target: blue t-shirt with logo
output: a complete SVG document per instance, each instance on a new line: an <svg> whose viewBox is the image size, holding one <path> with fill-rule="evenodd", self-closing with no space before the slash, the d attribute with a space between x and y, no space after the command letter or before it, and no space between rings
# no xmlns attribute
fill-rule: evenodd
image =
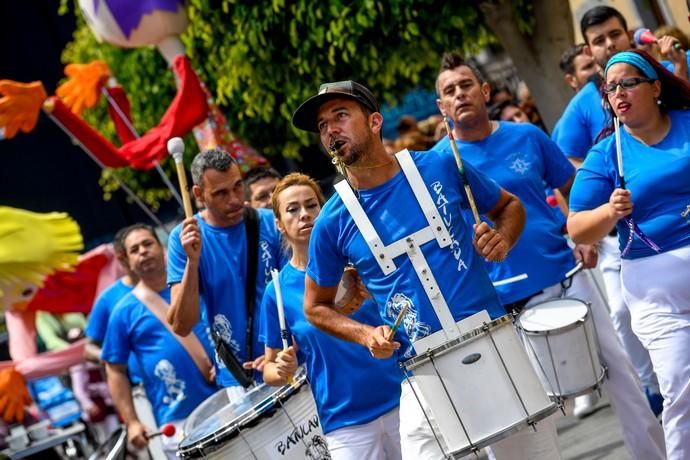
<svg viewBox="0 0 690 460"><path fill-rule="evenodd" d="M304 314L303 305L305 273L288 263L281 271L279 277L288 336L293 337L297 344L299 362L305 365L320 420L325 434L344 427L366 424L398 406L402 374L396 356L383 360L373 358L366 347L339 339L317 329L308 322ZM262 335L268 348L282 349L281 334L278 317L275 288L272 282L267 286L263 301ZM369 300L350 316L356 321L373 326L382 325L376 305Z"/></svg>
<svg viewBox="0 0 690 460"><path fill-rule="evenodd" d="M327 202L316 221L311 237L307 275L321 286L335 286L340 281L345 265L352 262L378 306L383 319L391 325L403 307L408 304L408 313L396 338L402 342L405 358L413 354L410 343L441 329L440 323L408 256L404 254L394 259L397 269L389 275L384 275L339 195L335 194ZM411 152L412 158L451 236L452 244L441 249L435 239L422 245L421 249L448 305L456 321L486 309L492 318L503 316L505 312L485 270L482 257L477 254L472 244L473 230L463 217L463 208L468 208L461 179L453 156L442 152ZM396 175L385 183L373 188L358 191L359 201L385 246L429 226L402 170ZM497 184L469 164L465 164L466 173L480 213L491 211L499 201L500 189Z"/></svg>
<svg viewBox="0 0 690 460"><path fill-rule="evenodd" d="M567 106L553 133L552 138L566 156L583 159L605 126L608 116L602 105L602 99L597 86L594 82L590 81L573 97Z"/></svg>
<svg viewBox="0 0 690 460"><path fill-rule="evenodd" d="M100 359L110 363L119 364L127 363L131 353L138 362L147 397L151 401L156 422L159 426L168 422L184 419L201 403L213 394L216 389L214 385L207 383L187 351L151 311L131 293L120 301L113 312ZM200 322L192 329L210 356L213 349L205 331L205 325ZM166 288L158 294L169 304L170 298L170 289Z"/></svg>
<svg viewBox="0 0 690 460"><path fill-rule="evenodd" d="M622 127L620 131L624 173L626 186L632 193L633 209L632 218L642 231L664 252L690 245L690 222L681 215L690 204L690 111L670 111L671 127L665 138L655 145L647 146L634 138ZM594 209L608 202L611 194L620 184L619 179L614 135L610 135L592 149L578 173L570 195L570 209L575 212ZM624 258L633 259L657 254L650 248L638 237L634 235L630 251ZM622 251L628 240L629 232L627 224L622 219L617 222L619 245Z"/></svg>
<svg viewBox="0 0 690 460"><path fill-rule="evenodd" d="M497 182L500 186L518 197L525 207L527 223L519 239L503 263L486 262L486 266L492 281L497 282L524 274L529 276L523 280L497 286L497 290L504 305L532 295L564 279L565 275L575 264L572 253L561 233L562 222L546 202L544 194L544 183L555 189L565 184L576 171L556 145L541 130L530 124L506 122L499 122L498 129L480 142L456 141L464 161L467 161ZM452 153L447 135L432 149Z"/></svg>
<svg viewBox="0 0 690 460"><path fill-rule="evenodd" d="M199 291L206 308L206 318L213 330L221 336L231 350L241 362L248 360L246 342L247 319L245 297L246 262L247 240L244 220L239 224L228 227L216 227L208 224L197 213L196 216L201 234L202 245L199 269ZM272 211L265 209L258 209L259 221L259 244L256 280L256 300L253 318L253 333L252 358L259 357L263 353L264 345L259 341L260 315L260 306L266 284L270 281L270 270L279 266L281 259L280 240ZM181 282L187 262L187 258L179 238L181 228L181 224L173 229L169 238L167 279L169 285ZM239 384L214 353L217 370L217 382L223 386L234 386ZM256 373L255 377L260 380L260 374Z"/></svg>
<svg viewBox="0 0 690 460"><path fill-rule="evenodd" d="M131 292L134 286L130 286L124 283L121 277L99 295L89 315L87 326L84 335L100 346L104 341L108 327L110 317L115 307L121 299ZM128 363L128 374L131 382L137 384L141 382L141 373L138 368L138 365L135 359L131 359Z"/></svg>

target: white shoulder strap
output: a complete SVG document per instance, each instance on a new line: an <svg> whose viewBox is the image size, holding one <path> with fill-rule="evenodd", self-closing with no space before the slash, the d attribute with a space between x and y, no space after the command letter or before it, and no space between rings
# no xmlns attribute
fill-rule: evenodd
<svg viewBox="0 0 690 460"><path fill-rule="evenodd" d="M348 182L344 179L333 186L343 201L355 224L365 240L381 269L386 276L397 269L392 259L388 254L385 247L373 226L373 225L361 206Z"/></svg>
<svg viewBox="0 0 690 460"><path fill-rule="evenodd" d="M396 154L397 159L416 198L431 228L431 230L440 247L445 247L451 244L452 241L447 228L443 221L437 208L417 168L412 159L409 151L405 149Z"/></svg>
<svg viewBox="0 0 690 460"><path fill-rule="evenodd" d="M178 341L190 356L206 381L212 382L212 371L213 367L203 346L197 337L193 332L184 337L175 333L166 318L168 306L165 301L160 295L141 283L139 283L132 292L135 297L146 306L149 310Z"/></svg>

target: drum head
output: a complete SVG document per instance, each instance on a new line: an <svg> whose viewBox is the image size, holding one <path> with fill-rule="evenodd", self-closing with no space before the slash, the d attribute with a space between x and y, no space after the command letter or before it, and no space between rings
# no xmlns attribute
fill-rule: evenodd
<svg viewBox="0 0 690 460"><path fill-rule="evenodd" d="M518 324L523 330L531 332L542 332L551 331L569 326L586 317L588 310L587 305L582 301L575 299L569 299L565 298L546 301L529 307L521 312L517 320Z"/></svg>
<svg viewBox="0 0 690 460"><path fill-rule="evenodd" d="M193 413L194 419L185 424L186 436L178 447L182 450L193 448L204 448L210 439L213 443L224 441L237 435L239 429L254 425L260 417L271 412L276 406L279 401L285 401L305 383L307 377L303 374L296 376L293 385L278 387L262 384L248 391L241 400L234 403L230 403L225 389L219 391L209 398L198 408Z"/></svg>

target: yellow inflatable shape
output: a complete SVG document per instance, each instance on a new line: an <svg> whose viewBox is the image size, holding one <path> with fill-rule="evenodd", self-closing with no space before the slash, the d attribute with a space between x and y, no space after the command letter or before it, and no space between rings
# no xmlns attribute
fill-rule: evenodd
<svg viewBox="0 0 690 460"><path fill-rule="evenodd" d="M26 302L30 301L29 291L36 291L35 286L41 286L45 277L57 270L67 270L77 263L78 253L84 246L83 241L78 224L65 213L37 213L8 207L0 206L0 306L7 305L18 295Z"/></svg>

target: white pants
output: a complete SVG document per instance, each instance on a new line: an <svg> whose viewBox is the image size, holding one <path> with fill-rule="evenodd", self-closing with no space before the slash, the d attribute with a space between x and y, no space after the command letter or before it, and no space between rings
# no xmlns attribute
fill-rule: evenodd
<svg viewBox="0 0 690 460"><path fill-rule="evenodd" d="M623 298L623 292L621 284L621 254L619 249L617 237L607 236L599 244L599 267L604 279L612 323L617 334L634 367L643 387L654 393L659 393L659 385L655 375L649 353L643 346L632 330L630 312L626 303Z"/></svg>
<svg viewBox="0 0 690 460"><path fill-rule="evenodd" d="M184 439L184 419L180 420L176 420L169 423L175 426L176 430L174 435L172 437L158 436L161 440L165 454L168 460L179 460L176 454L178 447L179 443ZM162 427L158 427L159 431Z"/></svg>
<svg viewBox="0 0 690 460"><path fill-rule="evenodd" d="M424 414L430 419L435 432L439 433L434 417L422 397L416 384L412 381L416 393L424 407L423 411L408 381L403 381L400 408L400 432L403 460L438 460L444 458L443 451L435 437ZM498 442L491 446L493 457L499 460L556 460L561 459L557 441L557 433L552 416L537 423L537 432L530 428L526 428ZM471 455L467 459L475 457Z"/></svg>
<svg viewBox="0 0 690 460"><path fill-rule="evenodd" d="M663 430L654 416L643 393L636 373L615 332L603 299L598 294L590 273L582 271L573 276L571 286L565 291L559 283L545 289L543 293L531 299L528 305L558 297L571 297L590 303L600 349L602 362L608 367L608 378L603 385L609 397L613 408L621 424L625 445L632 459L647 460L665 460Z"/></svg>
<svg viewBox="0 0 690 460"><path fill-rule="evenodd" d="M325 435L332 460L401 460L401 448L399 432L399 410L397 407L367 424L346 427L335 430Z"/></svg>
<svg viewBox="0 0 690 460"><path fill-rule="evenodd" d="M148 428L153 430L157 426L155 420L151 404L147 397L142 385L132 386L132 393L133 403L137 417L142 424ZM153 460L163 460L167 459L167 455L164 449L160 435L149 440L148 448L142 451L138 454L139 458L147 457Z"/></svg>
<svg viewBox="0 0 690 460"><path fill-rule="evenodd" d="M664 398L664 410L662 414L668 460L690 460L690 246L684 248L634 260L624 260L622 266L623 295L630 308L633 329L649 352L659 381L661 393Z"/></svg>

